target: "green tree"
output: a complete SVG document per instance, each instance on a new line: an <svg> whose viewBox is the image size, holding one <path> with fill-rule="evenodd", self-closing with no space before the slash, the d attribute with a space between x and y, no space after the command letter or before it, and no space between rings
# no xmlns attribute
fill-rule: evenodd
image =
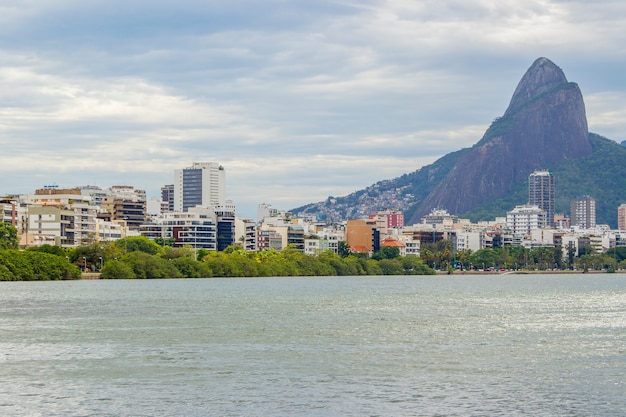
<svg viewBox="0 0 626 417"><path fill-rule="evenodd" d="M17 249L19 244L19 240L17 234L17 229L10 223L4 222L0 222L0 249Z"/></svg>
<svg viewBox="0 0 626 417"><path fill-rule="evenodd" d="M201 248L197 250L196 255L196 259L199 261L201 261L210 251L204 248Z"/></svg>
<svg viewBox="0 0 626 417"><path fill-rule="evenodd" d="M605 253L609 256L614 258L617 262L620 262L626 259L626 246L619 246L612 248L608 249Z"/></svg>
<svg viewBox="0 0 626 417"><path fill-rule="evenodd" d="M383 259L378 262L383 275L400 275L404 273L404 269L402 263L397 259Z"/></svg>
<svg viewBox="0 0 626 417"><path fill-rule="evenodd" d="M513 267L521 268L526 266L530 260L532 264L529 254L529 250L522 246L511 246L507 248L508 252L512 259L514 263Z"/></svg>
<svg viewBox="0 0 626 417"><path fill-rule="evenodd" d="M399 259L401 263L403 269L403 273L407 275L428 275L435 274L435 271L428 267L424 263L418 256L414 255L407 255Z"/></svg>
<svg viewBox="0 0 626 417"><path fill-rule="evenodd" d="M338 255L345 259L347 257L351 254L350 247L346 241L339 241L338 244Z"/></svg>
<svg viewBox="0 0 626 417"><path fill-rule="evenodd" d="M33 271L33 275L32 279L39 280L58 280L79 279L81 275L79 268L69 263L69 261L64 257L44 252L30 251L25 251L20 254L25 257L28 263L32 265Z"/></svg>
<svg viewBox="0 0 626 417"><path fill-rule="evenodd" d="M158 244L159 246L166 247L166 246L173 247L176 241L174 238L166 238L158 237L154 239L154 242Z"/></svg>
<svg viewBox="0 0 626 417"><path fill-rule="evenodd" d="M400 250L398 247L384 246L379 250L372 255L372 259L378 260L387 259L394 259L399 257L400 255Z"/></svg>
<svg viewBox="0 0 626 417"><path fill-rule="evenodd" d="M53 280L76 279L80 279L80 270L75 266L69 263L66 258L44 252L32 251L19 251L13 250L0 250L0 280Z"/></svg>
<svg viewBox="0 0 626 417"><path fill-rule="evenodd" d="M471 254L470 259L471 264L480 269L486 269L492 267L498 267L497 263L499 259L499 254L494 249L490 248L483 248Z"/></svg>
<svg viewBox="0 0 626 417"><path fill-rule="evenodd" d="M181 247L173 248L175 247L165 246L160 256L165 259L187 258L196 259L195 252L193 248L189 246Z"/></svg>
<svg viewBox="0 0 626 417"><path fill-rule="evenodd" d="M568 246L567 247L567 251L568 267L571 271L574 267L574 260L576 253L576 249L572 242L569 242Z"/></svg>
<svg viewBox="0 0 626 417"><path fill-rule="evenodd" d="M427 263L428 266L433 265L434 268L444 269L451 265L453 258L453 243L449 240L443 240L436 242L423 244L420 249L420 253L423 261Z"/></svg>
<svg viewBox="0 0 626 417"><path fill-rule="evenodd" d="M131 265L125 262L118 260L113 260L106 263L103 268L100 277L102 279L131 279L136 278L136 276Z"/></svg>
<svg viewBox="0 0 626 417"><path fill-rule="evenodd" d="M188 278L207 278L212 276L212 272L210 268L207 263L198 261L196 259L187 257L178 257L171 260L171 262L177 270L181 273L183 277Z"/></svg>
<svg viewBox="0 0 626 417"><path fill-rule="evenodd" d="M147 278L179 278L183 276L176 268L173 263L160 257L141 251L133 251L123 256L121 260L129 265L132 269L136 278L146 279Z"/></svg>
<svg viewBox="0 0 626 417"><path fill-rule="evenodd" d="M468 269L469 269L470 259L472 252L469 248L464 250L460 250L456 252L456 254L455 258L458 262L457 263L459 268Z"/></svg>
<svg viewBox="0 0 626 417"><path fill-rule="evenodd" d="M26 250L31 251L41 252L48 253L63 257L68 256L68 251L61 247L47 244L42 245L38 246L33 246L26 249Z"/></svg>
<svg viewBox="0 0 626 417"><path fill-rule="evenodd" d="M530 255L535 264L539 270L543 270L550 269L554 268L555 264L555 247L537 247L530 250Z"/></svg>
<svg viewBox="0 0 626 417"><path fill-rule="evenodd" d="M163 248L155 242L143 236L132 236L119 239L114 242L115 246L116 246L124 251L124 253L128 253L137 251L142 252L153 255L160 253Z"/></svg>

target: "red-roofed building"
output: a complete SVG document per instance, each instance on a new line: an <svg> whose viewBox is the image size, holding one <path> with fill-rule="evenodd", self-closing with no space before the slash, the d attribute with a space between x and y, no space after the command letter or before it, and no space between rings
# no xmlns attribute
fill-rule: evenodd
<svg viewBox="0 0 626 417"><path fill-rule="evenodd" d="M399 249L401 257L406 255L406 248L405 244L395 239L389 237L384 239L381 242L381 247L396 247Z"/></svg>

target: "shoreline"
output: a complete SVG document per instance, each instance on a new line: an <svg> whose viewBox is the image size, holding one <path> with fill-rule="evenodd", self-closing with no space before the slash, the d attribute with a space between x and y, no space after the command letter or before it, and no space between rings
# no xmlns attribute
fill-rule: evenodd
<svg viewBox="0 0 626 417"><path fill-rule="evenodd" d="M436 275L511 275L517 275L540 274L544 275L553 274L591 274L610 273L604 270L600 271L587 271L587 272L576 270L541 271L537 270L529 271L522 270L514 271L469 271L465 270L463 271L455 271L450 274L446 271L436 271ZM96 280L100 279L100 273L92 272L87 273L82 273L80 280ZM626 270L618 270L610 274L626 274ZM245 277L248 278L255 278L253 277Z"/></svg>
<svg viewBox="0 0 626 417"><path fill-rule="evenodd" d="M538 270L527 270L505 271L470 271L465 270L461 271L456 271L449 273L446 271L436 271L437 275L516 275L539 274L545 275L550 274L597 274L601 273L620 274L625 274L626 270L617 270L613 272L608 272L605 270L590 270L586 271L578 270L548 270L544 271Z"/></svg>

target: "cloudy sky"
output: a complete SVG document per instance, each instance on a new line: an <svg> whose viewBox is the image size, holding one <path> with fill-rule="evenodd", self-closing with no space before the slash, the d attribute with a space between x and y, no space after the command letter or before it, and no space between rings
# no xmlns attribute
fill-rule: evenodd
<svg viewBox="0 0 626 417"><path fill-rule="evenodd" d="M626 139L626 2L619 0L440 0L414 1L392 0L177 0L1 0L0 5L0 193L30 193L48 183L64 187L83 185L132 185L157 198L161 186L173 182L173 171L197 161L219 161L227 172L227 196L237 204L239 215L255 218L257 204L264 202L282 210L359 190L375 182L411 172L449 152L475 144L494 118L502 115L520 78L536 58L546 56L562 68L569 80L578 83L584 95L590 130L618 141Z"/></svg>

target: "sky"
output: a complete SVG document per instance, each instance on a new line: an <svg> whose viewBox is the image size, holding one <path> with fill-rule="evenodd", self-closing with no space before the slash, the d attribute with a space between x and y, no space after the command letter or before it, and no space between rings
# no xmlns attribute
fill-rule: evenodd
<svg viewBox="0 0 626 417"><path fill-rule="evenodd" d="M173 183L174 171L197 162L218 162L226 168L226 195L236 203L238 216L255 219L257 204L266 203L283 210L360 190L376 182L412 172L446 154L476 143L493 120L503 114L518 82L535 59L546 56L562 69L568 79L579 84L584 97L590 131L621 142L626 136L626 3L620 0L524 0L437 0L429 1L375 0L350 1L332 0L177 0L3 0L0 4L0 194L31 193L47 184L61 187L131 185L146 191L149 198L159 198L162 185Z"/></svg>

